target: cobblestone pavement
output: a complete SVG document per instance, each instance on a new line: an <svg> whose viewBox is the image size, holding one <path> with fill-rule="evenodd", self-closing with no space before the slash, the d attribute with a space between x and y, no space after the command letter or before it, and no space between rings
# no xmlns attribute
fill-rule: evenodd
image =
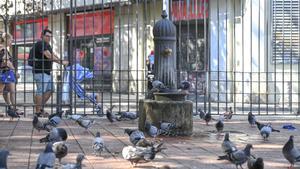
<svg viewBox="0 0 300 169"><path fill-rule="evenodd" d="M139 165L134 168L155 168L167 165L172 168L189 169L187 168L208 169L232 169L236 167L229 162L217 160L217 155L222 155L221 144L223 137L217 138L213 121L210 126L205 126L205 124L198 116L194 118L194 134L190 137L160 137L164 142L164 147L167 149L157 155L155 159L151 162ZM91 116L88 118L95 118L97 122L92 128L90 132L100 131L111 153L104 152L101 157L97 157L92 154L91 144L93 137L91 133L86 132L71 120L65 119L59 127L66 128L69 136L67 142L70 150L68 156L62 159L62 163L75 162L76 154L82 152L86 154L87 159L83 161L84 168L99 169L118 169L133 168L129 162L124 160L121 155L122 148L126 145L130 145L128 138L124 133L123 128L136 128L138 121L130 121L118 122L111 124L104 118ZM230 138L239 148L243 148L248 143L252 143L254 148L252 152L255 156L264 158L266 169L281 169L286 168L290 165L283 157L281 150L290 135L295 135L295 146L300 145L300 134L298 130L293 131L289 131L281 129L283 124L292 123L296 128L300 129L299 117L293 116L258 116L257 119L262 122L271 121L274 127L282 131L279 133L272 133L269 141L264 142L258 132L257 128L250 128L247 122L246 116L234 116L232 120L225 122L225 127L224 131L230 132ZM38 155L44 148L44 144L39 143L39 139L47 133L43 131L39 132L32 129L32 116L26 116L26 118L21 117L19 121L15 120L11 122L7 117L0 119L0 142L1 148L6 148L10 150L11 154L8 158L8 163L9 169L22 169L27 168L31 169L35 168L36 162ZM300 164L295 167L300 169ZM246 163L242 167L247 168Z"/></svg>

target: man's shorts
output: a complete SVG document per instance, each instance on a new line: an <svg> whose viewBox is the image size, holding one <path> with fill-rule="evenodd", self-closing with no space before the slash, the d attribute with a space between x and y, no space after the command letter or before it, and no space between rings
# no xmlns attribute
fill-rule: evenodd
<svg viewBox="0 0 300 169"><path fill-rule="evenodd" d="M54 85L52 80L52 76L44 73L38 73L34 74L34 80L36 84L36 89L35 94L39 96L40 96L49 91L54 92Z"/></svg>

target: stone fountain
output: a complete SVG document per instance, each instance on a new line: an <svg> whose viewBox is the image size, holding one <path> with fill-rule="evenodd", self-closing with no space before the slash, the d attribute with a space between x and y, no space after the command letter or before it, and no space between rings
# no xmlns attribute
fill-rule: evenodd
<svg viewBox="0 0 300 169"><path fill-rule="evenodd" d="M159 128L159 122L165 122L174 123L176 126L172 133L176 133L176 135L184 136L188 136L192 134L193 127L192 114L193 104L191 101L185 100L186 94L177 91L177 81L176 56L176 27L171 21L167 19L167 15L164 10L162 14L162 19L157 22L156 23L153 30L155 50L155 61L154 63L155 67L154 72L155 80L158 80L164 83L164 85L170 89L168 93L154 93L154 100L148 99L140 100L139 105L139 129L144 131L145 121L148 121Z"/></svg>

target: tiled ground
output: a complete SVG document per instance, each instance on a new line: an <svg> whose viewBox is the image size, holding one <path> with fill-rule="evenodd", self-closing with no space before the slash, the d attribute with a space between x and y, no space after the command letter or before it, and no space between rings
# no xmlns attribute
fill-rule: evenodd
<svg viewBox="0 0 300 169"><path fill-rule="evenodd" d="M174 137L170 138L160 137L165 143L164 145L167 149L160 153L153 162L143 164L139 164L136 168L157 168L167 164L172 168L189 169L187 168L208 169L230 169L236 167L228 162L216 160L218 155L222 155L221 144L223 137L217 139L213 121L210 126L205 126L198 116L194 118L194 135L190 137ZM98 169L106 168L117 169L133 168L128 161L123 160L120 152L125 145L130 145L128 138L124 133L124 128L137 128L137 121L128 121L111 124L104 118L92 116L89 118L95 118L97 122L91 129L92 132L100 131L111 153L105 152L102 157L95 157L92 153L91 144L93 137L91 134L86 132L71 120L64 119L60 127L66 128L69 135L67 142L70 150L68 156L62 159L62 163L70 162L74 162L77 154L82 152L86 154L87 158L83 163L85 168ZM39 133L32 129L32 118L28 116L25 118L22 117L19 121L10 122L8 118L0 119L0 144L1 148L5 147L10 150L11 154L8 159L8 163L9 169L22 169L26 168L31 169L35 168L36 162L38 155L44 148L44 144L39 143L39 139L47 133L43 131ZM256 128L250 128L248 124L245 116L234 116L232 120L225 122L225 131L231 131L231 140L235 142L239 148L243 148L247 143L253 144L253 154L264 158L266 169L281 169L286 168L290 165L283 157L281 150L283 145L291 134L295 135L295 145L300 145L300 133L297 131L289 131L281 129L281 133L273 133L268 142L263 142ZM291 116L286 117L280 116L261 116L256 118L262 122L271 121L275 128L281 128L283 124L291 123L300 130L300 124L299 117ZM246 163L242 167L247 168Z"/></svg>

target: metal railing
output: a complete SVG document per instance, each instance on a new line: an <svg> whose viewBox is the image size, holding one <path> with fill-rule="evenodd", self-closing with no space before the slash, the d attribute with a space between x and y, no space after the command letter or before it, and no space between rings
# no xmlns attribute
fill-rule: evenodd
<svg viewBox="0 0 300 169"><path fill-rule="evenodd" d="M300 2L291 1L290 4L295 11L290 10L284 15L280 15L281 6L287 6L289 2L276 0L270 1L255 0L251 1L237 0L218 0L214 1L202 0L183 1L179 0L170 0L168 10L170 19L176 24L177 34L177 54L178 84L182 80L189 80L192 85L188 99L193 101L195 112L199 107L214 114L223 113L231 106L236 114L247 114L249 110L257 114L293 114L298 111L300 96L299 74L300 70L298 51L293 50L299 48L300 44L293 34L299 30L299 17L295 20L294 15L299 15ZM2 6L5 22L0 22L0 27L11 34L14 39L11 50L15 66L21 76L16 84L16 106L28 114L33 114L35 105L33 100L36 88L31 68L27 64L29 52L32 46L40 37L41 31L47 28L53 31L53 36L50 43L55 53L63 60L68 60L71 65L79 64L86 68L93 73L94 78L76 82L83 88L83 94L97 94L97 101L105 108L116 105L115 111L138 111L138 104L140 99L144 99L148 91L148 79L147 57L154 48L152 30L154 25L160 18L163 2L159 0L136 1L118 0L105 0L85 1L68 1L64 2L60 0L42 1L34 6L32 2L19 2L15 0L12 5ZM54 82L56 89L49 101L43 106L48 112L52 113L61 109L71 109L74 113L95 114L96 104L85 98L80 98L70 85L67 95L70 97L65 101L65 67L56 63L53 67ZM6 104L1 96L0 101L1 108L4 108ZM279 34L282 28L291 34ZM78 72L70 72L71 76L76 76ZM10 4L10 0L6 0L5 4Z"/></svg>

